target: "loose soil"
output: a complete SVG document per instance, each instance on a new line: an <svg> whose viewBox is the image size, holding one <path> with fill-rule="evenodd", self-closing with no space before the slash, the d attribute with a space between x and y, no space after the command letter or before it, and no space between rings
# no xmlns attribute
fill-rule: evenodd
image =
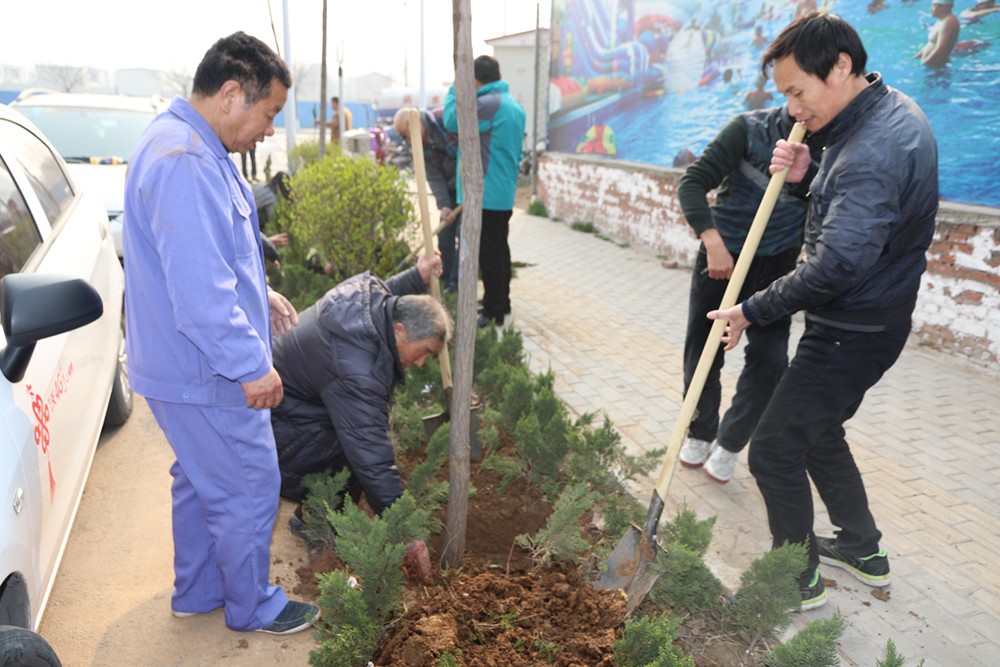
<svg viewBox="0 0 1000 667"><path fill-rule="evenodd" d="M465 557L461 568L437 571L429 584L409 576L404 598L404 613L396 620L372 660L376 667L437 667L440 654L449 653L465 667L513 667L547 665L567 667L614 666L613 647L625 618L625 600L620 591L597 590L572 565L536 571L526 552L514 544L518 534L533 534L543 527L552 508L536 490L527 490L523 483L510 484L501 495L498 478L473 463L469 479L476 493L469 498ZM690 616L679 630L679 645L695 658L698 667L719 665L755 667L762 664L738 638L720 637L712 619ZM317 599L316 575L342 566L332 551L317 552L296 571L302 584L296 592L305 599ZM433 558L441 553L443 535L437 535L430 546ZM583 528L592 538L600 535L599 529L591 524Z"/></svg>

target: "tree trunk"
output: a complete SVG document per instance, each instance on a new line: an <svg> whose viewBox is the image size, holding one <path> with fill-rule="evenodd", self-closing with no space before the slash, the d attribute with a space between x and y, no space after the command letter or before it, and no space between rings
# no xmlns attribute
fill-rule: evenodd
<svg viewBox="0 0 1000 667"><path fill-rule="evenodd" d="M480 157L480 142L473 70L470 0L452 0L455 9L456 61L455 93L459 130L459 151L461 156L462 204L461 237L459 251L459 282L456 330L456 352L453 393L450 407L451 421L449 458L450 474L449 500L446 520L445 545L442 561L445 567L460 566L465 548L470 470L470 420L471 416L473 364L477 326L476 304L484 179L482 163Z"/></svg>
<svg viewBox="0 0 1000 667"><path fill-rule="evenodd" d="M328 0L323 0L322 9L322 34L321 57L320 111L319 116L319 158L322 159L326 153L326 111L327 89L327 22Z"/></svg>

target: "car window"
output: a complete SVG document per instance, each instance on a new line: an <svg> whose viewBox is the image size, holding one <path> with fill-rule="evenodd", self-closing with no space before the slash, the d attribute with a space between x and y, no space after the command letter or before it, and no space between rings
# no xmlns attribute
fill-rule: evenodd
<svg viewBox="0 0 1000 667"><path fill-rule="evenodd" d="M20 271L34 250L42 241L21 191L17 187L6 164L0 159L0 277Z"/></svg>
<svg viewBox="0 0 1000 667"><path fill-rule="evenodd" d="M0 139L15 157L26 174L33 189L42 205L50 224L55 225L62 212L71 205L74 194L71 186L59 163L59 158L36 136L21 126L8 121L0 121Z"/></svg>
<svg viewBox="0 0 1000 667"><path fill-rule="evenodd" d="M92 159L117 158L123 162L127 161L145 129L153 119L154 114L128 110L98 109L66 107L22 106L17 109L40 129L67 162L90 162Z"/></svg>

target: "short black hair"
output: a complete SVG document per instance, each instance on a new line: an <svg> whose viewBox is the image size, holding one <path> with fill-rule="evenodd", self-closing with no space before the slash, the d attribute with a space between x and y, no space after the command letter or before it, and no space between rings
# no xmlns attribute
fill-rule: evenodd
<svg viewBox="0 0 1000 667"><path fill-rule="evenodd" d="M337 96L335 96L331 98L331 103L334 103L339 104L339 97Z"/></svg>
<svg viewBox="0 0 1000 667"><path fill-rule="evenodd" d="M195 73L193 84L193 93L204 96L210 96L218 92L226 81L235 80L241 85L248 107L269 95L272 81L276 79L287 88L292 88L292 78L287 66L267 44L241 31L217 40L204 56Z"/></svg>
<svg viewBox="0 0 1000 667"><path fill-rule="evenodd" d="M852 60L852 74L859 76L864 75L867 61L867 54L861 39L856 30L842 18L834 14L814 12L797 19L787 26L771 43L762 56L761 69L765 77L776 60L792 55L802 71L825 80L837 62L840 53L846 53Z"/></svg>
<svg viewBox="0 0 1000 667"><path fill-rule="evenodd" d="M474 76L475 80L483 84L491 83L501 79L500 68L498 61L493 56L483 55L476 58L474 62Z"/></svg>

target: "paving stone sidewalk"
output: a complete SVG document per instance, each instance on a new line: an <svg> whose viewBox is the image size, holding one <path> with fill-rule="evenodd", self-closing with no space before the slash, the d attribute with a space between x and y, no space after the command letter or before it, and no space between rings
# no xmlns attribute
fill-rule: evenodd
<svg viewBox="0 0 1000 667"><path fill-rule="evenodd" d="M882 599L842 571L821 565L822 576L833 582L826 607L797 615L793 629L841 610L849 625L840 643L842 666L875 667L891 638L912 667L924 659L926 667L986 667L1000 664L1000 576L996 567L1000 541L1000 374L911 343L898 362L867 395L857 415L847 425L847 436L864 478L893 572L889 598ZM687 268L666 268L657 257L574 230L559 222L516 213L511 225L512 257L519 266L512 284L513 325L523 333L525 349L533 371L554 370L559 397L576 413L604 412L611 418L630 451L639 452L666 446L682 403L681 361L690 273ZM747 468L744 449L733 480L722 486L699 471L676 468L666 501L665 519L685 505L702 517L718 516L707 561L726 586L736 588L740 573L771 545L763 503ZM723 410L730 399L742 361L742 348L729 353L723 373ZM832 534L832 527L817 496L817 534ZM652 493L655 474L633 490L645 507ZM792 327L795 340L802 328L800 316Z"/></svg>

